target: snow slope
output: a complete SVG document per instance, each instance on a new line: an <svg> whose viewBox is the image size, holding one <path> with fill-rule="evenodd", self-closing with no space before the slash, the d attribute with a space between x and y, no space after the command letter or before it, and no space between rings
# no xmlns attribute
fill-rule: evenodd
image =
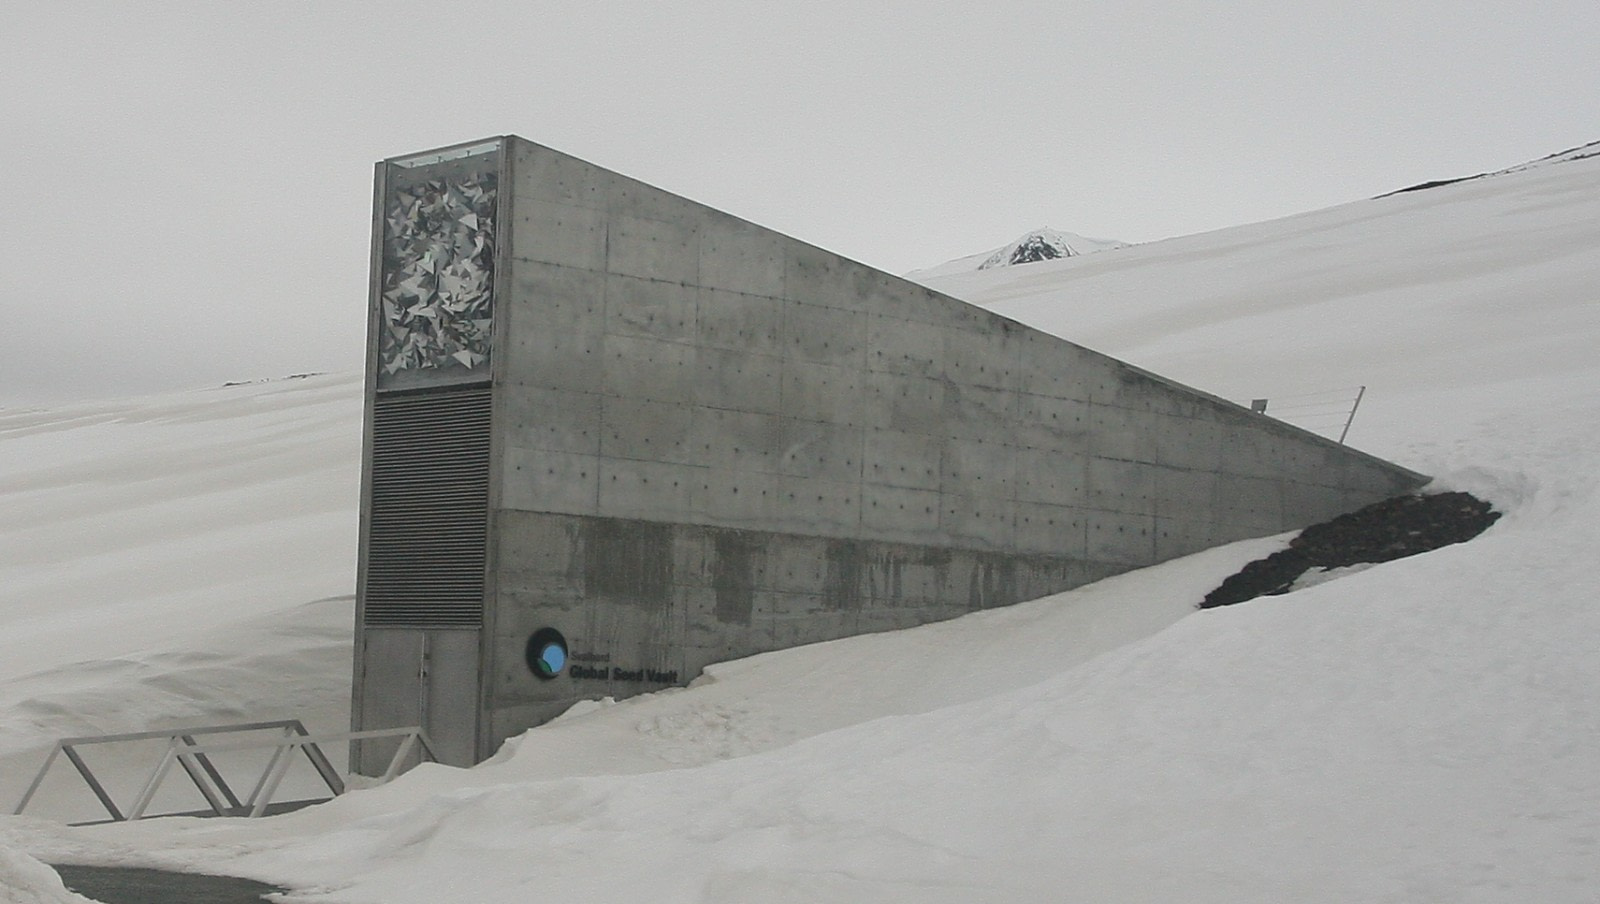
<svg viewBox="0 0 1600 904"><path fill-rule="evenodd" d="M1370 388L1351 441L1493 500L1506 516L1474 542L1355 572L1284 596L1198 613L1190 607L1226 573L1281 544L1282 538L1239 543L1030 604L921 628L788 650L717 667L695 687L582 709L513 741L496 760L470 771L424 766L392 785L270 821L174 820L70 830L32 818L0 819L0 844L46 859L151 864L236 873L300 888L293 900L393 904L545 898L672 901L1591 902L1600 897L1600 606L1593 552L1600 539L1600 159L1580 159L1102 255L948 277L935 285L1186 383L1237 398L1366 383ZM251 585L279 590L252 617L281 620L280 653L294 656L293 610L349 586L302 587L283 569ZM28 569L7 557L0 580L26 572L62 611L75 608L70 569ZM63 473L33 501L45 515L74 503L96 515L95 497ZM212 422L244 454L273 431L242 401L239 424ZM130 557L175 555L193 541L162 511L145 522L164 541ZM35 633L36 666L65 669L74 633ZM68 679L45 674L38 686L4 685L8 707ZM38 455L1 451L4 477L39 464ZM177 641L128 655L148 664L187 649ZM230 561L210 562L220 584L234 579ZM327 382L328 406L357 389ZM130 403L186 407L194 397ZM282 495L293 479L246 495Z"/></svg>
<svg viewBox="0 0 1600 904"><path fill-rule="evenodd" d="M8 813L55 738L214 722L299 717L320 731L347 729L361 410L360 379L343 376L295 379L168 396L76 404L47 411L0 410L0 811Z"/></svg>

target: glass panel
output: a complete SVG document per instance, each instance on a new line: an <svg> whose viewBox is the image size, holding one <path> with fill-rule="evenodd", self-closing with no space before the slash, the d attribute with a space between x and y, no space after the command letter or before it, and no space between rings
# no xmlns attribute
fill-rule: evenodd
<svg viewBox="0 0 1600 904"><path fill-rule="evenodd" d="M498 145L491 145L486 153L440 160L436 154L427 165L389 168L384 209L384 237L378 349L379 387L384 389L488 378L493 314L493 290L498 162Z"/></svg>

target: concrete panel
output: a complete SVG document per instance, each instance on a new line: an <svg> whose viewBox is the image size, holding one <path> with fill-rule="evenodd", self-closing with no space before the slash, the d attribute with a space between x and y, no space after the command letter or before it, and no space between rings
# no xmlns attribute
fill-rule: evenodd
<svg viewBox="0 0 1600 904"><path fill-rule="evenodd" d="M1086 514L1087 558L1098 562L1131 566L1141 566L1156 562L1155 543L1155 519L1153 515L1088 510Z"/></svg>
<svg viewBox="0 0 1600 904"><path fill-rule="evenodd" d="M1333 450L1306 445L1283 444L1278 456L1281 474L1291 479L1328 484L1320 478L1331 467L1336 467L1341 457Z"/></svg>
<svg viewBox="0 0 1600 904"><path fill-rule="evenodd" d="M1159 516L1155 518L1155 561L1163 561L1197 552L1215 545L1216 525L1209 521L1180 515L1171 517Z"/></svg>
<svg viewBox="0 0 1600 904"><path fill-rule="evenodd" d="M1316 523L1333 518L1347 510L1348 492L1336 488L1298 482L1286 482L1282 487L1284 516L1290 523L1303 524Z"/></svg>
<svg viewBox="0 0 1600 904"><path fill-rule="evenodd" d="M938 544L942 539L940 523L941 496L937 491L864 483L862 487L862 528L868 535L889 541L922 544Z"/></svg>
<svg viewBox="0 0 1600 904"><path fill-rule="evenodd" d="M782 409L785 414L801 419L858 425L863 423L864 408L862 394L862 379L864 374L861 370L795 360L785 359L782 365Z"/></svg>
<svg viewBox="0 0 1600 904"><path fill-rule="evenodd" d="M1087 505L1091 508L1103 511L1154 513L1156 468L1135 462L1092 457L1087 464Z"/></svg>
<svg viewBox="0 0 1600 904"><path fill-rule="evenodd" d="M1215 472L1156 467L1150 470L1153 476L1154 510L1158 515L1185 518L1202 517L1213 509L1218 493L1218 478Z"/></svg>
<svg viewBox="0 0 1600 904"><path fill-rule="evenodd" d="M699 519L704 515L707 480L706 468L681 464L601 458L598 485L598 511L607 517L638 519Z"/></svg>
<svg viewBox="0 0 1600 904"><path fill-rule="evenodd" d="M1169 428L1155 436L1156 462L1161 465L1183 469L1217 471L1221 463L1224 431L1218 423L1204 417L1174 419Z"/></svg>
<svg viewBox="0 0 1600 904"><path fill-rule="evenodd" d="M1018 499L1015 503L1015 542L1018 549L1026 553L1075 558L1087 557L1086 512L1078 506L1058 505Z"/></svg>
<svg viewBox="0 0 1600 904"><path fill-rule="evenodd" d="M696 284L699 266L699 235L693 226L685 223L613 214L610 221L607 261L607 269L610 273L627 275L683 284Z"/></svg>
<svg viewBox="0 0 1600 904"><path fill-rule="evenodd" d="M981 331L991 329L1000 322L1014 323L983 309L885 274L880 274L880 280L873 285L868 310L886 313L929 324L940 328L967 331Z"/></svg>
<svg viewBox="0 0 1600 904"><path fill-rule="evenodd" d="M697 332L696 315L699 293L694 287L668 282L612 274L607 276L605 282L605 331L611 334L652 338L681 342L695 342Z"/></svg>
<svg viewBox="0 0 1600 904"><path fill-rule="evenodd" d="M948 555L930 555L931 546L876 543L867 545L867 551L860 579L860 589L863 599L860 611L888 608L913 609L925 612L939 608L938 597L948 566Z"/></svg>
<svg viewBox="0 0 1600 904"><path fill-rule="evenodd" d="M837 615L842 613L829 605L826 597L819 593L786 593L770 591L757 591L757 610L773 619L775 631L780 637L786 625L793 637L805 637L799 643L810 643L830 637L829 628L834 626L825 620L812 618L816 616Z"/></svg>
<svg viewBox="0 0 1600 904"><path fill-rule="evenodd" d="M1089 383L1086 372L1105 369L1105 359L1078 346L1035 331L1024 331L1014 339L1018 373L1018 389L1029 394L1087 402L1089 397Z"/></svg>
<svg viewBox="0 0 1600 904"><path fill-rule="evenodd" d="M1217 469L1224 473L1276 479L1284 475L1284 469L1281 459L1281 447L1270 434L1230 431L1226 436L1221 446Z"/></svg>
<svg viewBox="0 0 1600 904"><path fill-rule="evenodd" d="M950 439L945 443L941 471L940 491L945 494L1006 499L1012 498L1016 487L1016 447L990 440Z"/></svg>
<svg viewBox="0 0 1600 904"><path fill-rule="evenodd" d="M981 550L1005 550L1014 544L1015 504L1012 500L941 493L940 529L952 545Z"/></svg>
<svg viewBox="0 0 1600 904"><path fill-rule="evenodd" d="M514 601L513 608L520 608L528 606L550 607L574 610L581 608L584 599L582 581L573 573L545 573L527 568L514 568L497 572L503 585L498 590L497 597L503 601Z"/></svg>
<svg viewBox="0 0 1600 904"><path fill-rule="evenodd" d="M924 324L936 328L955 325L949 297L885 273L878 273L875 280L868 283L861 308L872 314Z"/></svg>
<svg viewBox="0 0 1600 904"><path fill-rule="evenodd" d="M874 313L866 315L866 366L869 370L931 378L943 378L944 333L935 326L901 318Z"/></svg>
<svg viewBox="0 0 1600 904"><path fill-rule="evenodd" d="M504 312L509 324L510 336L518 338L531 331L553 332L599 331L602 326L598 318L604 308L605 275L590 270L545 263L515 262L509 303Z"/></svg>
<svg viewBox="0 0 1600 904"><path fill-rule="evenodd" d="M793 504L789 499L785 479L777 475L724 469L712 466L706 473L705 513L707 520L714 524L743 529L776 530L786 523Z"/></svg>
<svg viewBox="0 0 1600 904"><path fill-rule="evenodd" d="M697 342L704 347L731 349L747 352L779 353L783 347L784 302L778 299L717 289L701 288L698 297Z"/></svg>
<svg viewBox="0 0 1600 904"><path fill-rule="evenodd" d="M590 600L585 591L582 576L550 575L530 575L527 580L531 587L524 588L501 589L495 596L495 606L510 617L497 619L497 625L501 622L533 621L542 624L558 617L568 620L582 616L590 608ZM525 641L534 628L530 628L519 635L520 641ZM497 627L497 636L508 629Z"/></svg>
<svg viewBox="0 0 1600 904"><path fill-rule="evenodd" d="M1088 500L1088 457L1076 454L1024 448L1016 450L1016 499L1061 506L1084 506Z"/></svg>
<svg viewBox="0 0 1600 904"><path fill-rule="evenodd" d="M1016 424L1011 440L1019 445L1033 448L1076 452L1086 454L1091 447L1093 435L1089 419L1091 406L1087 402L1030 394L1019 394L1016 398Z"/></svg>
<svg viewBox="0 0 1600 904"><path fill-rule="evenodd" d="M535 589L533 578L559 577L579 581L581 577L580 519L508 509L497 512L494 532L500 563L498 588L502 591ZM573 589L581 591L581 586L575 584Z"/></svg>
<svg viewBox="0 0 1600 904"><path fill-rule="evenodd" d="M1019 599L1018 575L1028 567L1027 561L1016 557L990 554L958 556L949 574L954 580L949 589L952 600L967 611L975 611L1011 604Z"/></svg>
<svg viewBox="0 0 1600 904"><path fill-rule="evenodd" d="M942 456L946 440L939 436L873 427L865 431L862 476L864 481L891 486L937 491L940 486Z"/></svg>
<svg viewBox="0 0 1600 904"><path fill-rule="evenodd" d="M1347 468L1339 484L1340 488L1361 495L1376 495L1384 497L1407 491L1406 483L1400 475L1396 475L1393 470L1376 461L1363 458L1347 461Z"/></svg>
<svg viewBox="0 0 1600 904"><path fill-rule="evenodd" d="M505 509L578 514L595 514L599 512L600 456L512 447L504 450L501 480L501 504Z"/></svg>
<svg viewBox="0 0 1600 904"><path fill-rule="evenodd" d="M1019 393L985 387L946 382L942 398L943 426L946 435L954 438L995 440L1010 436L1018 420Z"/></svg>
<svg viewBox="0 0 1600 904"><path fill-rule="evenodd" d="M581 160L526 141L519 140L510 143L514 177L513 193L518 205L527 201L549 201L601 210L607 208L609 185L613 175Z"/></svg>
<svg viewBox="0 0 1600 904"><path fill-rule="evenodd" d="M719 564L718 555L726 540L737 541L749 535L742 531L710 528L703 530L674 530L672 538L672 559L673 579L677 587L713 587L722 569ZM737 549L743 549L745 544L737 544Z"/></svg>
<svg viewBox="0 0 1600 904"><path fill-rule="evenodd" d="M507 382L521 386L582 391L592 390L601 385L607 374L604 359L605 342L599 329L585 329L569 332L539 330L519 333L510 340L508 349L496 355L503 363Z"/></svg>
<svg viewBox="0 0 1600 904"><path fill-rule="evenodd" d="M837 576L840 572L836 559L829 556L830 544L823 539L811 537L769 538L765 553L766 567L762 577L755 583L756 589L788 593L822 593L826 590L838 591L838 578L830 587L830 575Z"/></svg>
<svg viewBox="0 0 1600 904"><path fill-rule="evenodd" d="M859 427L841 424L783 418L782 423L782 452L778 461L779 472L795 477L816 478L842 483L855 483L861 480L865 430Z"/></svg>
<svg viewBox="0 0 1600 904"><path fill-rule="evenodd" d="M631 336L609 335L605 337L602 379L605 393L621 397L675 402L694 398L698 371L695 346Z"/></svg>
<svg viewBox="0 0 1600 904"><path fill-rule="evenodd" d="M865 369L866 315L862 312L789 301L783 308L783 355L788 358L861 371Z"/></svg>
<svg viewBox="0 0 1600 904"><path fill-rule="evenodd" d="M796 611L791 614L775 615L772 620L772 640L775 648L784 648L805 644L821 642L858 633L861 619L859 613L816 610L812 611Z"/></svg>
<svg viewBox="0 0 1600 904"><path fill-rule="evenodd" d="M502 425L504 442L513 447L590 454L599 453L601 426L601 396L594 393L505 384L494 397L499 409L495 416Z"/></svg>
<svg viewBox="0 0 1600 904"><path fill-rule="evenodd" d="M1224 473L1217 476L1217 500L1215 504L1216 520L1262 527L1263 532L1275 532L1282 523L1283 499L1283 484L1280 480L1242 476Z"/></svg>
<svg viewBox="0 0 1600 904"><path fill-rule="evenodd" d="M946 383L942 380L920 376L882 372L867 372L863 379L864 392L861 401L861 422L869 426L892 429L898 432L936 437L944 436L946 419Z"/></svg>
<svg viewBox="0 0 1600 904"><path fill-rule="evenodd" d="M512 255L521 260L560 264L567 267L603 271L606 261L607 228L604 213L597 209L529 198L525 203L518 204L512 232Z"/></svg>
<svg viewBox="0 0 1600 904"><path fill-rule="evenodd" d="M1104 376L1092 382L1090 389L1090 402L1151 413L1197 418L1206 409L1214 406L1215 402L1196 393L1181 390L1177 385L1128 365L1106 359L1112 364L1104 370Z"/></svg>
<svg viewBox="0 0 1600 904"><path fill-rule="evenodd" d="M690 597L686 614L691 625L684 638L684 652L686 663L715 663L774 649L772 620L764 616L759 618L752 617L745 625L715 621L716 604L713 596L708 591Z"/></svg>
<svg viewBox="0 0 1600 904"><path fill-rule="evenodd" d="M697 349L698 378L693 389L693 398L699 405L715 408L775 414L783 410L782 395L782 359L771 356L703 346Z"/></svg>
<svg viewBox="0 0 1600 904"><path fill-rule="evenodd" d="M777 298L782 296L784 284L784 238L728 215L713 215L706 218L701 238L701 255L699 265L699 282L703 287Z"/></svg>
<svg viewBox="0 0 1600 904"><path fill-rule="evenodd" d="M780 488L791 507L788 522L796 532L828 536L853 536L857 534L860 522L860 484L830 481L818 478L784 476L780 480Z"/></svg>
<svg viewBox="0 0 1600 904"><path fill-rule="evenodd" d="M747 472L777 473L783 470L783 462L791 440L784 430L790 420L775 415L757 412L702 408L696 411L697 426L696 431L704 447L701 461L716 471L729 474Z"/></svg>
<svg viewBox="0 0 1600 904"><path fill-rule="evenodd" d="M784 297L789 300L814 305L858 311L872 311L871 292L879 283L879 274L836 254L791 240L784 245L785 263Z"/></svg>
<svg viewBox="0 0 1600 904"><path fill-rule="evenodd" d="M697 406L675 402L654 401L642 398L605 396L603 401L600 454L609 458L689 464L701 464L706 460L704 444L696 428Z"/></svg>
<svg viewBox="0 0 1600 904"><path fill-rule="evenodd" d="M1014 391L1019 387L1017 359L1017 350L1011 338L1019 328L1007 321L1001 321L1002 330L990 331L948 328L943 331L943 374L946 379L962 384Z"/></svg>
<svg viewBox="0 0 1600 904"><path fill-rule="evenodd" d="M698 204L686 203L684 199L661 189L628 177L597 169L596 177L604 181L607 191L606 210L615 218L619 216L672 223L698 235L712 217L719 213Z"/></svg>
<svg viewBox="0 0 1600 904"><path fill-rule="evenodd" d="M1158 438L1163 430L1175 426L1159 416L1092 403L1087 407L1090 446L1095 457L1133 462L1155 463L1158 459Z"/></svg>

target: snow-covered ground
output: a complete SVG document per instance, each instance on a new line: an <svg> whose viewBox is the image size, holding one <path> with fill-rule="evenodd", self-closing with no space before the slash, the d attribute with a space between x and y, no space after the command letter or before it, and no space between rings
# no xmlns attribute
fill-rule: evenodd
<svg viewBox="0 0 1600 904"><path fill-rule="evenodd" d="M25 854L49 860L170 866L250 876L299 888L292 900L389 904L531 900L986 902L1590 902L1600 899L1600 588L1593 557L1600 535L1600 158L1577 159L1200 236L940 279L937 287L1197 387L1239 400L1368 385L1351 443L1492 499L1506 516L1474 542L1351 573L1284 596L1198 613L1191 607L1223 577L1283 538L1238 543L1029 604L920 628L789 650L715 667L696 687L581 709L521 737L477 770L421 767L393 784L270 821L172 819L74 830L32 817L0 819L0 881L17 901L58 901ZM34 413L0 412L0 751L4 794L24 781L54 736L210 715L342 719L354 530L357 381L325 377Z"/></svg>

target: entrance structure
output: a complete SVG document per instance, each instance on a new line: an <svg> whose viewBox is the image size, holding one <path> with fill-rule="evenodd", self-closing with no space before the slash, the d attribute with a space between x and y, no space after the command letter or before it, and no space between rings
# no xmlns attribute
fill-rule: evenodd
<svg viewBox="0 0 1600 904"><path fill-rule="evenodd" d="M377 164L353 719L355 730L423 725L441 762L468 765L580 699L633 694L687 682L709 663L842 636L905 627L1046 595L1221 543L1301 527L1418 486L1422 476L861 264L517 137L508 136ZM370 742L354 756L357 772L381 771L394 742Z"/></svg>

